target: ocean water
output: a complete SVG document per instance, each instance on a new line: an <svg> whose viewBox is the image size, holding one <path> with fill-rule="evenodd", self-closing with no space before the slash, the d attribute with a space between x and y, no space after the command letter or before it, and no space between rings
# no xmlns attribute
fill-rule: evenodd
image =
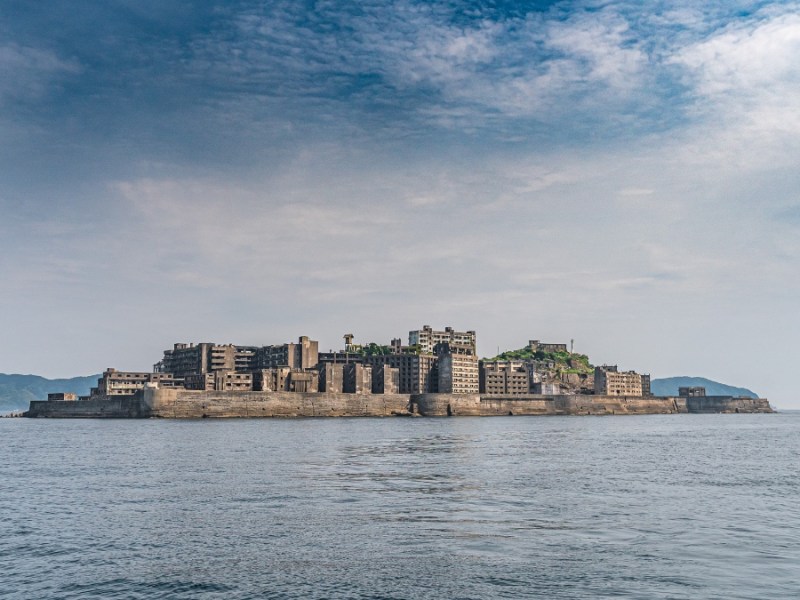
<svg viewBox="0 0 800 600"><path fill-rule="evenodd" d="M409 419L249 420L0 420L0 599L238 599L341 598L364 599L472 598L797 599L800 590L800 413L771 415L681 415L610 417L524 417Z"/></svg>

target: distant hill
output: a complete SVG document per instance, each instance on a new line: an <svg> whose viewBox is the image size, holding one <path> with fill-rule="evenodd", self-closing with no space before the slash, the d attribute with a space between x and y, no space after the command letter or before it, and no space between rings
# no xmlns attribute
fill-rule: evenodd
<svg viewBox="0 0 800 600"><path fill-rule="evenodd" d="M707 396L741 396L754 398L758 398L758 395L749 389L730 386L701 377L695 377L682 376L658 379L651 380L651 392L657 396L677 396L679 387L705 387Z"/></svg>
<svg viewBox="0 0 800 600"><path fill-rule="evenodd" d="M34 375L0 374L0 415L16 411L27 410L31 400L47 400L47 393L62 392L69 392L81 395L88 395L90 388L95 386L100 375L95 375L65 379L48 379Z"/></svg>

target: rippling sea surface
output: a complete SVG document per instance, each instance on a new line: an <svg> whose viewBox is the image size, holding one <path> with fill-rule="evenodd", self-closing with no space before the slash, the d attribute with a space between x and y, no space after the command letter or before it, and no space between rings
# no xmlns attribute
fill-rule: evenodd
<svg viewBox="0 0 800 600"><path fill-rule="evenodd" d="M800 413L771 415L683 415L607 417L525 417L410 419L246 420L0 420L0 599L167 599L346 598L360 599L475 598L795 599L800 592Z"/></svg>

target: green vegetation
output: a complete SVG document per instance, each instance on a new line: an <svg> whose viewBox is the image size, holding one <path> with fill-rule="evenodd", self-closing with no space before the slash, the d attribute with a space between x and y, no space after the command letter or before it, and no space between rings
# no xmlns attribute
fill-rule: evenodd
<svg viewBox="0 0 800 600"><path fill-rule="evenodd" d="M359 355L368 356L383 355L387 355L391 354L391 347L386 345L380 345L376 343L372 342L364 346L359 347L357 351Z"/></svg>
<svg viewBox="0 0 800 600"><path fill-rule="evenodd" d="M565 351L561 352L546 352L539 350L532 352L529 346L516 350L505 351L495 357L484 359L488 361L511 360L533 360L539 363L552 363L553 367L547 370L560 373L587 375L593 373L594 367L590 362L587 355Z"/></svg>

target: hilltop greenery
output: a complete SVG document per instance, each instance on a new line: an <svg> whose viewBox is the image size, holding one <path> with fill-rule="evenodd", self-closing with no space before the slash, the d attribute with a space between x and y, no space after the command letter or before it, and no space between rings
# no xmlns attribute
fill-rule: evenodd
<svg viewBox="0 0 800 600"><path fill-rule="evenodd" d="M565 351L561 352L547 352L540 350L533 352L528 346L517 350L511 350L505 351L495 357L484 359L488 361L511 360L533 360L539 363L553 363L554 366L552 370L562 373L589 374L594 372L594 366L591 364L587 355Z"/></svg>

